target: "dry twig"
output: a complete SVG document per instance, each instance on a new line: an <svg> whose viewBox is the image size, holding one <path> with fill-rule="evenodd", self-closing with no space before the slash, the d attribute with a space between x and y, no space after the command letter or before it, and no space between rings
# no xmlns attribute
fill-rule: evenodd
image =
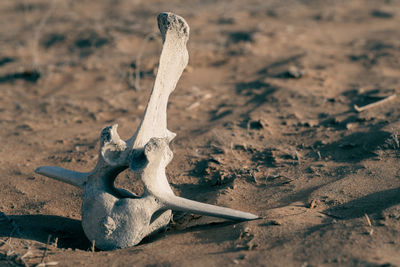
<svg viewBox="0 0 400 267"><path fill-rule="evenodd" d="M45 258L47 255L49 245L50 241L51 235L48 235L48 236L44 252L43 251L43 255L41 261L42 264L46 264L44 262Z"/></svg>
<svg viewBox="0 0 400 267"><path fill-rule="evenodd" d="M374 231L372 227L372 224L370 219L368 215L365 213L364 216L366 219L367 223L370 228L368 232L369 235L372 235Z"/></svg>

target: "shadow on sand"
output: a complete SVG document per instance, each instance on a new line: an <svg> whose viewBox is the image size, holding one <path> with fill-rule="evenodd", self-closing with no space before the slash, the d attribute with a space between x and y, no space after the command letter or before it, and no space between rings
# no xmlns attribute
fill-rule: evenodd
<svg viewBox="0 0 400 267"><path fill-rule="evenodd" d="M66 248L86 250L91 247L91 244L84 234L80 220L71 219L59 216L45 215L10 215L9 217L19 229L20 234L13 229L12 223L3 220L0 224L0 237L7 237L20 238L37 241L43 243L47 243L49 235L51 235L50 242L53 243L56 237L58 240L57 247L62 248Z"/></svg>

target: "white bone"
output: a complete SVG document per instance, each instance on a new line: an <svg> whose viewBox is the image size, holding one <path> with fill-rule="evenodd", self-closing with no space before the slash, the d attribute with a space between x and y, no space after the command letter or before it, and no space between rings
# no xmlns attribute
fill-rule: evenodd
<svg viewBox="0 0 400 267"><path fill-rule="evenodd" d="M186 44L189 37L189 27L184 19L171 13L162 13L158 15L158 24L161 34L163 42L163 47L160 58L158 70L153 89L142 121L135 135L127 143L133 142L133 149L141 148L149 141L151 137L168 137L171 141L175 136L175 134L167 130L167 106L169 95L173 92L180 77L188 62L189 56L186 48Z"/></svg>
<svg viewBox="0 0 400 267"><path fill-rule="evenodd" d="M189 36L189 28L184 19L171 13L160 13L158 17L158 23L163 41L163 48L161 53L158 71L152 92L142 121L135 134L128 141L122 141L117 132L117 125L107 127L101 132L99 158L96 166L91 172L85 173L77 172L57 167L44 166L36 169L37 173L74 185L83 189L82 212L82 225L85 233L90 240L95 241L96 247L107 250L111 249L131 247L137 244L146 236L151 234L168 225L171 217L171 210L177 210L241 221L257 219L258 216L248 213L198 202L175 196L168 182L165 172L165 168L172 159L173 154L168 145L175 135L167 129L167 117L166 112L168 100L188 62L188 53L185 46ZM144 185L145 191L142 197L138 197L127 190L114 187L114 181L118 174L129 167L138 174Z"/></svg>

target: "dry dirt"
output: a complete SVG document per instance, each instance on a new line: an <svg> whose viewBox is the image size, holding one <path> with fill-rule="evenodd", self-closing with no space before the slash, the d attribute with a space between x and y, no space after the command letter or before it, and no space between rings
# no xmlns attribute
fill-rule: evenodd
<svg viewBox="0 0 400 267"><path fill-rule="evenodd" d="M35 265L41 262L57 262L60 266L400 266L400 97L361 112L356 112L353 105L364 106L400 92L400 1L332 1L301 0L271 1L215 1L53 0L0 0L0 266ZM225 222L214 218L177 213L167 231L149 238L134 248L112 251L92 251L92 245L83 234L80 222L81 191L71 186L34 174L34 169L41 165L55 165L82 171L89 171L96 164L99 134L104 127L118 122L120 135L126 140L134 132L143 113L156 71L161 44L156 24L156 15L162 11L172 11L184 17L192 28L188 46L190 62L170 100L168 114L169 128L178 134L172 146L174 157L166 172L177 195L255 213L265 219L242 223ZM127 170L118 177L117 185L140 193L141 186Z"/></svg>

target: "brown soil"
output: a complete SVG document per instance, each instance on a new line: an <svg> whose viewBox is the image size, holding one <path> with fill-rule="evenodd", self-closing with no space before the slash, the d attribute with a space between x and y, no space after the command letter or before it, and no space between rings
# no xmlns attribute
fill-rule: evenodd
<svg viewBox="0 0 400 267"><path fill-rule="evenodd" d="M298 266L400 266L400 97L361 112L356 112L353 105L364 106L400 92L400 2L395 0L311 1L183 1L83 0L79 1L1 0L0 5L0 225L0 266L34 265L40 262L58 262L58 266ZM134 132L142 115L154 79L161 43L156 26L156 14L162 11L172 11L184 17L192 28L189 44L190 63L171 98L168 112L169 128L178 134L172 146L174 158L168 168L169 181L178 195L201 201L256 213L265 219L242 223L225 222L215 218L176 213L173 222L165 232L149 238L134 248L112 251L92 251L92 246L83 233L80 223L81 190L36 174L32 171L39 165L55 165L88 172L96 163L99 133L104 127L118 122L120 135L126 140ZM128 171L118 177L118 185L140 193L141 186ZM135 85L136 73L140 73L140 88Z"/></svg>

